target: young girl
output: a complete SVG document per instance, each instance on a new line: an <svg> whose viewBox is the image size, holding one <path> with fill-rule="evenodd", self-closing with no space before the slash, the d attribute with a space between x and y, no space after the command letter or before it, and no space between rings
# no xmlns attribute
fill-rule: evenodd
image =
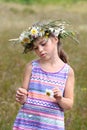
<svg viewBox="0 0 87 130"><path fill-rule="evenodd" d="M67 57L62 49L60 39L64 36L70 36L74 33L71 33L69 29L68 31L65 27L65 23L60 23L57 21L51 21L53 22L46 23L40 24L42 23L38 23L34 25L26 31L22 33L18 39L15 39L22 43L24 47L24 52L26 53L31 50L35 51L39 58L35 60L32 61L26 65L22 87L17 90L16 97L16 101L22 104L22 106L17 115L16 119L14 123L13 130L65 130L64 123L64 110L66 110L71 109L73 105L74 95L74 72L72 68L68 64Z"/></svg>

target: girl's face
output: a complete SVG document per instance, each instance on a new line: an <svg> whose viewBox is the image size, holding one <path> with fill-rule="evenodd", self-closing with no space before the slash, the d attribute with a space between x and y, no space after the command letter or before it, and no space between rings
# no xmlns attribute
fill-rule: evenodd
<svg viewBox="0 0 87 130"><path fill-rule="evenodd" d="M59 54L57 52L57 48L58 38L52 37L48 37L50 38L38 38L34 43L34 50L38 56L42 59L48 59L51 58L55 53Z"/></svg>

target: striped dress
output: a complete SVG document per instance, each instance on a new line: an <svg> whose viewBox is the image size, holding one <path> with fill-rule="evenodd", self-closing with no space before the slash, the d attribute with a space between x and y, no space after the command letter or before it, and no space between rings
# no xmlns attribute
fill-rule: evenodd
<svg viewBox="0 0 87 130"><path fill-rule="evenodd" d="M64 110L59 106L54 97L50 97L46 95L46 89L53 89L53 88L58 86L62 93L63 96L66 82L68 75L69 70L69 66L70 65L66 64L60 69L60 71L54 73L50 72L45 72L47 71L42 70L39 64L38 60L36 60L32 62L32 74L29 85L28 97L25 103L21 108L18 113L16 119L14 123L13 130L65 130L64 123Z"/></svg>

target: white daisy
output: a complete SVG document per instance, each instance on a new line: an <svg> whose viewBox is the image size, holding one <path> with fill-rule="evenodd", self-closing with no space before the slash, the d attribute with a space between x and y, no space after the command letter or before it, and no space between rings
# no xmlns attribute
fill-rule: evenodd
<svg viewBox="0 0 87 130"><path fill-rule="evenodd" d="M25 32L25 31L20 35L19 40L21 42L23 42L25 38L28 39L29 39L29 32Z"/></svg>
<svg viewBox="0 0 87 130"><path fill-rule="evenodd" d="M53 34L54 29L55 28L49 28L49 29Z"/></svg>
<svg viewBox="0 0 87 130"><path fill-rule="evenodd" d="M38 37L39 32L38 28L34 27L33 26L30 32L30 35L36 37L34 38Z"/></svg>
<svg viewBox="0 0 87 130"><path fill-rule="evenodd" d="M45 33L43 29L40 29L39 34L40 37L44 36Z"/></svg>
<svg viewBox="0 0 87 130"><path fill-rule="evenodd" d="M57 36L60 34L61 29L60 28L54 31L54 35Z"/></svg>
<svg viewBox="0 0 87 130"><path fill-rule="evenodd" d="M46 95L50 97L53 97L54 95L53 91L50 89L46 89Z"/></svg>

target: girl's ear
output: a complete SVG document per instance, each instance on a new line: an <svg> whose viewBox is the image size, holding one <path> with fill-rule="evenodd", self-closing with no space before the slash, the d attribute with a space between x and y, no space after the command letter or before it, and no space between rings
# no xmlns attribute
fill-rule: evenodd
<svg viewBox="0 0 87 130"><path fill-rule="evenodd" d="M53 43L56 43L57 45L58 41L58 37L55 36L53 37L52 38Z"/></svg>
<svg viewBox="0 0 87 130"><path fill-rule="evenodd" d="M55 42L58 43L58 37L55 37Z"/></svg>

